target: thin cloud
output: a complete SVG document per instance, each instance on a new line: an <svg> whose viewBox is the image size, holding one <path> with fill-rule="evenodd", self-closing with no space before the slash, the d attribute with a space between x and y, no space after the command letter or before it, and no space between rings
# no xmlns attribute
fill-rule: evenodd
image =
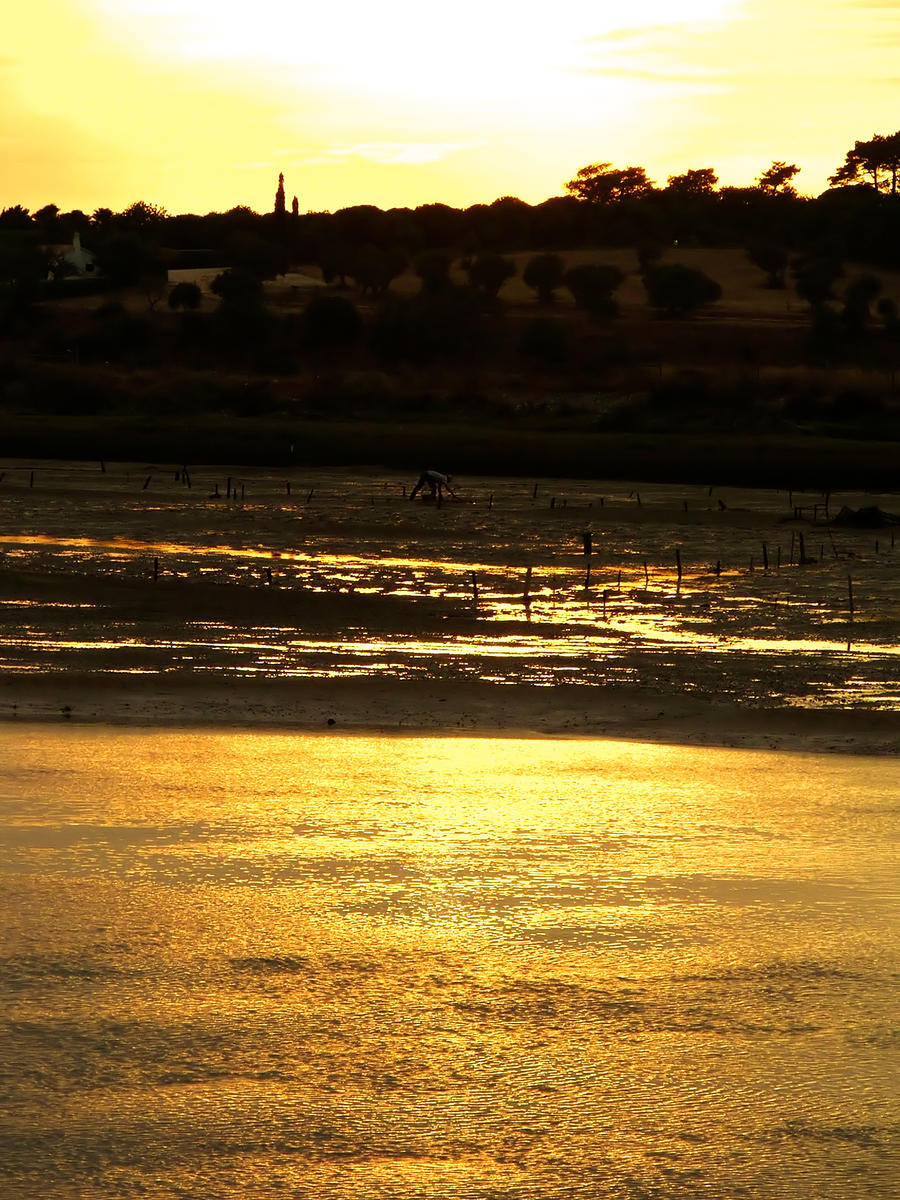
<svg viewBox="0 0 900 1200"><path fill-rule="evenodd" d="M593 61L581 69L585 74L682 86L701 86L715 84L727 75L726 68L715 61L713 66L703 62L702 32L696 26L678 22L668 22L652 26L614 30L586 39L583 43ZM719 27L709 25L709 33L717 32Z"/></svg>
<svg viewBox="0 0 900 1200"><path fill-rule="evenodd" d="M421 142L372 142L330 148L294 161L294 165L301 166L333 164L359 158L372 163L399 165L414 165L439 161L467 147L467 143Z"/></svg>

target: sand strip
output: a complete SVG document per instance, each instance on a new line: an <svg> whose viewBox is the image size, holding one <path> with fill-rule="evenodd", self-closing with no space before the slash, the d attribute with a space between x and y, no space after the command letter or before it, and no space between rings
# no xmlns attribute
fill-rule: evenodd
<svg viewBox="0 0 900 1200"><path fill-rule="evenodd" d="M152 726L260 727L311 732L509 736L585 736L665 743L880 755L900 753L900 713L804 708L756 708L718 703L697 694L659 696L638 688L500 686L481 682L407 681L373 678L271 680L263 678L208 678L186 675L82 675L72 674L0 674L0 720L23 722L40 721Z"/></svg>

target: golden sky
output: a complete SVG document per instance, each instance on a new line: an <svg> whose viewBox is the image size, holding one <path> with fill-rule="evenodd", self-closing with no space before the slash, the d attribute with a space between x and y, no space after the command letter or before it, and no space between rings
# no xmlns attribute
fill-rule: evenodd
<svg viewBox="0 0 900 1200"><path fill-rule="evenodd" d="M644 167L656 182L689 168L713 166L724 184L750 184L774 158L799 163L798 187L809 195L819 192L856 139L894 131L900 124L900 0L580 0L459 0L441 7L416 0L317 0L32 0L4 6L0 21L0 205L120 210L139 198L174 213L220 211L242 203L262 212L271 209L279 170L302 212L371 203L383 208L441 201L458 207L514 194L532 204L560 193L579 167L597 160Z"/></svg>

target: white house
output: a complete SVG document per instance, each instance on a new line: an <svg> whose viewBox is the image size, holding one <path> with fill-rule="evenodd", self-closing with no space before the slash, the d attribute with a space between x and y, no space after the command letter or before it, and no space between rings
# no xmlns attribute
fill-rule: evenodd
<svg viewBox="0 0 900 1200"><path fill-rule="evenodd" d="M71 247L59 250L56 257L56 263L66 263L70 265L71 270L67 272L70 276L85 278L99 273L96 266L96 257L93 252L83 247L81 243L80 233L76 231L73 236L73 241ZM51 270L51 276L55 272Z"/></svg>

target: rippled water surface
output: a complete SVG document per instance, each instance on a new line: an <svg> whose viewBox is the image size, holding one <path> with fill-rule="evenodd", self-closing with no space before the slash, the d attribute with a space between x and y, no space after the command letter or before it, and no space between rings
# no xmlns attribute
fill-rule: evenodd
<svg viewBox="0 0 900 1200"><path fill-rule="evenodd" d="M0 1195L6 1200L288 1196L338 1198L756 1197L855 1200L895 1197L898 1174L896 1026L899 762L570 740L390 738L25 726L0 727L0 883L2 887Z"/></svg>

